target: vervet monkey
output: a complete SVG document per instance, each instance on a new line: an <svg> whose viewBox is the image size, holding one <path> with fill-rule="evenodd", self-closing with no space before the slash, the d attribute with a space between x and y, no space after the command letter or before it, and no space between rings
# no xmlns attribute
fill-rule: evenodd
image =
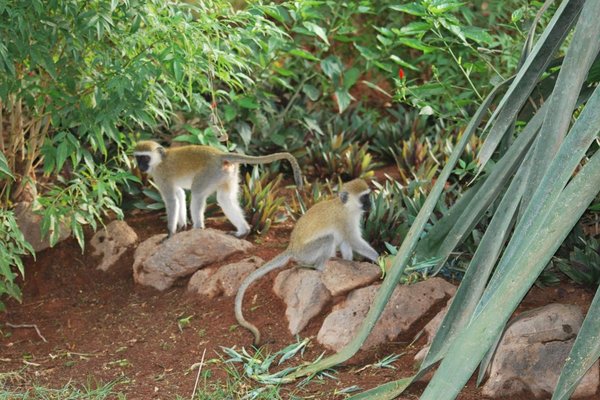
<svg viewBox="0 0 600 400"><path fill-rule="evenodd" d="M273 270L283 267L291 260L314 267L318 270L322 270L327 260L335 255L338 247L344 260L352 260L354 251L373 261L377 261L378 253L362 238L361 229L361 216L370 209L369 187L363 179L355 179L343 185L337 198L320 202L311 207L297 222L291 233L290 241L286 250L258 269L253 272L242 282L235 299L235 313L238 323L251 331L254 335L254 345L258 346L260 342L260 332L254 325L245 320L242 311L242 306L244 294L251 284Z"/></svg>
<svg viewBox="0 0 600 400"><path fill-rule="evenodd" d="M169 238L179 229L185 226L187 221L185 193L183 189L191 189L190 211L194 228L204 228L204 215L207 197L216 191L218 203L226 216L236 228L235 236L244 237L250 232L250 226L246 221L238 201L239 182L238 173L239 163L260 164L286 159L291 163L297 187L302 187L301 171L297 161L290 153L277 153L257 157L223 152L210 146L190 145L166 149L154 141L139 141L133 152L140 170L152 177L165 203L167 213Z"/></svg>

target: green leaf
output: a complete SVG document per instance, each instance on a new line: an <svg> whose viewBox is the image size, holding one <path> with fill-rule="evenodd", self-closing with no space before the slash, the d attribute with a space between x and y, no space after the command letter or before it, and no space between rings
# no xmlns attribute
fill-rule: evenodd
<svg viewBox="0 0 600 400"><path fill-rule="evenodd" d="M347 90L345 90L339 89L335 91L336 101L338 105L338 113L342 114L344 110L350 105L352 98Z"/></svg>
<svg viewBox="0 0 600 400"><path fill-rule="evenodd" d="M492 37L487 30L478 27L470 26L462 26L461 29L465 37L474 41L479 44L486 45L490 45L493 41Z"/></svg>
<svg viewBox="0 0 600 400"><path fill-rule="evenodd" d="M331 55L321 61L321 68L326 76L332 81L337 82L339 78L342 73L343 66L339 58L336 56Z"/></svg>
<svg viewBox="0 0 600 400"><path fill-rule="evenodd" d="M322 41L328 45L330 44L327 37L327 34L324 28L314 23L310 22L304 22L303 24L306 29L311 32L318 36Z"/></svg>
<svg viewBox="0 0 600 400"><path fill-rule="evenodd" d="M396 38L398 42L404 45L424 52L424 53L428 53L433 51L437 49L436 48L432 46L430 46L419 40L411 38L399 37L401 38Z"/></svg>
<svg viewBox="0 0 600 400"><path fill-rule="evenodd" d="M345 71L343 75L343 85L344 89L348 90L354 86L358 80L362 73L358 68L353 67Z"/></svg>
<svg viewBox="0 0 600 400"><path fill-rule="evenodd" d="M292 55L306 59L312 61L319 61L319 59L310 53L304 50L300 49L294 49L289 52Z"/></svg>
<svg viewBox="0 0 600 400"><path fill-rule="evenodd" d="M241 107L248 109L257 109L260 107L255 98L249 96L245 96L240 98L236 99L236 103Z"/></svg>
<svg viewBox="0 0 600 400"><path fill-rule="evenodd" d="M418 36L426 33L432 28L432 24L428 22L424 21L414 21L399 29L393 28L393 32L399 35L412 36Z"/></svg>
<svg viewBox="0 0 600 400"><path fill-rule="evenodd" d="M427 10L425 7L418 3L413 2L413 3L402 5L390 5L389 7L391 10L403 12L411 15L423 17L427 15Z"/></svg>
<svg viewBox="0 0 600 400"><path fill-rule="evenodd" d="M408 69L415 71L421 71L417 67L403 60L399 57L395 55L391 55L390 58L392 61L401 66Z"/></svg>
<svg viewBox="0 0 600 400"><path fill-rule="evenodd" d="M310 84L305 84L302 89L302 92L307 95L310 100L314 102L318 100L321 95L321 91L316 87Z"/></svg>
<svg viewBox="0 0 600 400"><path fill-rule="evenodd" d="M380 55L367 47L361 46L355 43L354 42L354 46L364 58L371 61L377 59Z"/></svg>
<svg viewBox="0 0 600 400"><path fill-rule="evenodd" d="M0 154L0 174L4 174L14 180L14 176L10 170L9 166L8 168L8 163L3 153L1 151Z"/></svg>

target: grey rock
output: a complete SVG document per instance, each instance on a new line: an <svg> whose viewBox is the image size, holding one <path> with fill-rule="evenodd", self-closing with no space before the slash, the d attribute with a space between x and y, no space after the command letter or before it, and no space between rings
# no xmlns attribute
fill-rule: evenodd
<svg viewBox="0 0 600 400"><path fill-rule="evenodd" d="M155 235L140 244L134 255L133 274L135 282L142 285L151 286L159 290L164 290L170 287L176 279L190 275L199 269L217 262L222 261L234 253L247 251L254 246L250 242L239 239L215 229L193 229L188 231L181 232L164 241L165 234Z"/></svg>
<svg viewBox="0 0 600 400"><path fill-rule="evenodd" d="M32 203L28 202L21 202L15 205L15 217L18 225L23 234L25 239L32 245L33 249L37 252L41 251L50 247L50 242L48 237L43 238L41 232L41 226L42 216L34 212ZM57 243L61 242L69 237L72 232L66 223L63 222L58 224L59 235Z"/></svg>
<svg viewBox="0 0 600 400"><path fill-rule="evenodd" d="M279 273L275 280L273 290L287 305L286 312L286 316L288 320L288 329L292 335L299 333L308 323L310 319L319 314L330 300L331 295L323 283L321 278L322 272L313 269L301 268L292 268Z"/></svg>
<svg viewBox="0 0 600 400"><path fill-rule="evenodd" d="M583 321L583 315L576 305L550 304L543 307L522 313L510 322L499 344L491 364L489 378L483 387L482 393L487 396L494 397L517 395L525 391L531 392L534 396L547 398L554 390L562 367ZM572 398L592 396L597 393L600 380L598 362L596 362L583 378L573 395Z"/></svg>
<svg viewBox="0 0 600 400"><path fill-rule="evenodd" d="M380 268L375 264L364 262L356 262L339 259L332 259L327 262L323 271L322 278L323 283L332 296L336 296L347 293L357 288L366 286L371 284L380 278L381 274Z"/></svg>
<svg viewBox="0 0 600 400"><path fill-rule="evenodd" d="M422 362L428 352L434 337L438 330L449 308L450 300L447 304L441 311L437 313L435 317L430 320L423 329L423 333L426 337L427 341L426 345L414 356L415 361Z"/></svg>
<svg viewBox="0 0 600 400"><path fill-rule="evenodd" d="M389 341L408 331L415 322L419 320L441 301L453 295L456 289L453 285L440 278L433 278L410 285L400 285L394 291L379 320L363 345L364 349ZM325 320L316 339L327 348L337 351L347 344L353 337L366 315L380 286L381 285L374 285L355 290L349 294L345 301L335 306L333 311Z"/></svg>
<svg viewBox="0 0 600 400"><path fill-rule="evenodd" d="M97 268L101 270L106 271L115 264L127 249L138 242L138 237L135 231L124 221L115 220L97 232L92 238L90 242L94 256L102 256L102 259Z"/></svg>
<svg viewBox="0 0 600 400"><path fill-rule="evenodd" d="M263 264L264 260L259 257L252 256L238 262L211 269L202 269L193 274L188 284L188 290L195 293L213 298L219 295L232 296L236 294L239 287L244 279L253 271Z"/></svg>

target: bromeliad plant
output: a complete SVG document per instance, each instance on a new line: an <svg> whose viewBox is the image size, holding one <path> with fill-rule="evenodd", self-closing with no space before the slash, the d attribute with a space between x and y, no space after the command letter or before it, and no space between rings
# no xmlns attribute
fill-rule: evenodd
<svg viewBox="0 0 600 400"><path fill-rule="evenodd" d="M286 199L278 193L281 186L283 176L280 174L275 177L268 171L260 172L260 168L254 167L250 173L246 173L242 187L242 192L240 203L251 227L252 232L262 235L266 234L273 223L283 222L286 218L285 212L282 211Z"/></svg>
<svg viewBox="0 0 600 400"><path fill-rule="evenodd" d="M312 176L336 180L338 177L345 181L357 178L368 178L374 175L373 171L377 166L368 150L368 144L362 144L345 140L344 133L330 135L329 141L315 141L313 145L307 148L307 156L305 162L308 166L307 173Z"/></svg>
<svg viewBox="0 0 600 400"><path fill-rule="evenodd" d="M533 30L524 50L523 61L514 77L504 82L489 94L472 119L437 180L401 246L367 315L352 341L336 354L291 374L288 379L313 374L349 359L360 349L382 312L405 269L415 254L425 258L438 258L438 270L457 246L465 239L486 212L493 212L493 216L481 240L449 309L417 374L389 383L351 398L358 399L392 399L439 362L439 367L421 396L422 400L450 400L456 397L493 346L517 306L600 190L600 151L594 145L600 128L600 89L597 78L590 72L600 50L600 25L596 22L600 11L600 2L593 0L565 0L559 6L550 22L535 44ZM487 135L478 157L480 171L487 165L487 174L472 188L422 237L446 183L471 136L477 130L499 90L508 87L483 130ZM553 395L554 400L568 399L584 374L600 355L600 342L597 337L600 327L600 292L599 288L564 367ZM552 92L546 101L524 125L506 151L497 151L506 134L511 135L520 111L537 85L544 82L547 70L557 51L573 31ZM483 361L479 381L483 380L487 365Z"/></svg>

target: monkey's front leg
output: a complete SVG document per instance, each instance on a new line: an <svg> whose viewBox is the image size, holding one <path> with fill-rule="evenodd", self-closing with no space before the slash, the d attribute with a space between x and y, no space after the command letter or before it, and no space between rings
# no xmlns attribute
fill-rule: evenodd
<svg viewBox="0 0 600 400"><path fill-rule="evenodd" d="M353 250L370 260L376 262L379 255L376 250L371 247L370 244L360 237L353 237L350 244Z"/></svg>
<svg viewBox="0 0 600 400"><path fill-rule="evenodd" d="M161 195L165 204L167 215L168 237L170 237L176 233L177 225L179 217L178 215L180 207L179 207L177 194L176 193L176 189L171 188L161 190Z"/></svg>

